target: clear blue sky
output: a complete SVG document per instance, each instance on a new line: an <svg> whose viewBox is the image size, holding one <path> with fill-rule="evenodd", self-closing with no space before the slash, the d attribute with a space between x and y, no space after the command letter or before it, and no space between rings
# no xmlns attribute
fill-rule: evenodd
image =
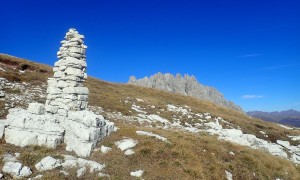
<svg viewBox="0 0 300 180"><path fill-rule="evenodd" d="M72 26L87 37L85 42L88 47L87 54L88 74L107 81L125 83L131 74L139 78L159 72L165 72L195 75L202 84L213 86L223 93L225 97L242 106L244 110L259 110L268 111L292 109L300 110L300 0L230 0L226 1L174 0L138 0L134 1L116 0L81 1L77 0L12 0L8 1L1 1L0 22L0 52L52 65L57 60L56 54L65 33Z"/></svg>

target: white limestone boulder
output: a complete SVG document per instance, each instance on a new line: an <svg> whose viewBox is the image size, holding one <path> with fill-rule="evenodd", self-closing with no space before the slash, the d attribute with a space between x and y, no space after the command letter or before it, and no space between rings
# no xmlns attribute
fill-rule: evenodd
<svg viewBox="0 0 300 180"><path fill-rule="evenodd" d="M48 94L61 94L62 92L62 90L57 87L54 87L48 86L47 91Z"/></svg>
<svg viewBox="0 0 300 180"><path fill-rule="evenodd" d="M31 169L27 166L24 166L21 170L19 176L23 177L27 177L31 175L32 173Z"/></svg>
<svg viewBox="0 0 300 180"><path fill-rule="evenodd" d="M2 162L18 162L17 158L11 154L7 153L3 155L2 158Z"/></svg>
<svg viewBox="0 0 300 180"><path fill-rule="evenodd" d="M77 175L78 178L82 177L86 172L86 167L83 167L81 168L76 171Z"/></svg>
<svg viewBox="0 0 300 180"><path fill-rule="evenodd" d="M130 175L134 177L141 177L144 172L143 170L138 170L136 171L130 172Z"/></svg>
<svg viewBox="0 0 300 180"><path fill-rule="evenodd" d="M6 162L3 167L2 170L4 172L11 175L12 176L17 179L27 177L31 175L32 173L31 169L30 168L26 166L22 166L22 164L18 162Z"/></svg>
<svg viewBox="0 0 300 180"><path fill-rule="evenodd" d="M28 112L33 114L40 115L45 114L45 108L43 104L37 103L30 103L27 110Z"/></svg>
<svg viewBox="0 0 300 180"><path fill-rule="evenodd" d="M80 69L75 68L71 67L69 67L65 70L65 74L66 73L69 75L73 75L79 77L83 77L83 71Z"/></svg>
<svg viewBox="0 0 300 180"><path fill-rule="evenodd" d="M100 149L100 150L103 154L107 154L108 152L112 150L112 148L108 147L102 145Z"/></svg>
<svg viewBox="0 0 300 180"><path fill-rule="evenodd" d="M3 167L2 170L2 171L11 175L15 177L19 176L20 172L22 168L22 164L18 162L6 162Z"/></svg>
<svg viewBox="0 0 300 180"><path fill-rule="evenodd" d="M63 89L63 93L68 94L78 94L85 95L89 94L89 92L88 88L84 87L67 87Z"/></svg>
<svg viewBox="0 0 300 180"><path fill-rule="evenodd" d="M78 164L77 159L68 159L70 160L65 160L62 164L63 167L66 168L73 168L78 166Z"/></svg>
<svg viewBox="0 0 300 180"><path fill-rule="evenodd" d="M68 119L81 123L88 127L102 127L106 125L106 123L103 116L101 115L97 115L90 111L89 111L83 110L85 111L69 111L68 114Z"/></svg>
<svg viewBox="0 0 300 180"><path fill-rule="evenodd" d="M52 170L56 168L61 166L61 160L56 159L50 156L48 156L44 158L39 162L35 165L35 168L39 171L45 171Z"/></svg>
<svg viewBox="0 0 300 180"><path fill-rule="evenodd" d="M67 145L66 148L67 151L74 151L77 155L82 157L86 157L90 156L91 153L93 149L96 145L96 142L93 142L85 141L79 138L72 133L67 131L65 135L64 142Z"/></svg>
<svg viewBox="0 0 300 180"><path fill-rule="evenodd" d="M32 114L25 110L21 109L11 109L7 115L8 125L5 131L5 139L7 143L13 144L17 146L24 147L30 145L37 145L41 146L43 145L50 148L56 148L56 146L62 143L63 139L64 129L59 126L55 117L48 114L42 115L38 115Z"/></svg>
<svg viewBox="0 0 300 180"><path fill-rule="evenodd" d="M77 163L78 161L79 167L89 167L90 173L96 172L97 171L101 171L104 167L105 169L105 165L103 164L101 164L97 162L83 159L82 158L78 158Z"/></svg>
<svg viewBox="0 0 300 180"><path fill-rule="evenodd" d="M74 121L67 119L65 119L65 120L61 122L61 126L68 132L70 131L70 133L74 134L76 137L84 141L90 141L96 143L98 140L100 136L100 128L92 127L85 126L84 124Z"/></svg>

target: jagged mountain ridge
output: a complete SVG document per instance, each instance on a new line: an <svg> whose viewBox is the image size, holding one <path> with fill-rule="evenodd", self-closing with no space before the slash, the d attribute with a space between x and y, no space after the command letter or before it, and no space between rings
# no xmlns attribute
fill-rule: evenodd
<svg viewBox="0 0 300 180"><path fill-rule="evenodd" d="M174 93L190 96L197 97L197 98L210 101L216 104L242 112L243 112L242 108L230 101L226 100L223 94L213 87L205 86L199 83L195 76L190 76L186 74L183 76L180 74L173 75L169 73L163 74L159 72L156 74L149 77L145 77L137 80L135 76L131 76L127 84L132 84L147 87L158 89Z"/></svg>

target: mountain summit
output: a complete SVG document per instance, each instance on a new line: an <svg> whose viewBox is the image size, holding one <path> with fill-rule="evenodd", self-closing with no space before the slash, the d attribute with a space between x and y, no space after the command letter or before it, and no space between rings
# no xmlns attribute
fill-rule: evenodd
<svg viewBox="0 0 300 180"><path fill-rule="evenodd" d="M183 76L180 74L173 75L169 73L164 74L160 73L151 76L150 78L146 77L139 79L137 79L133 76L130 77L128 84L132 84L147 87L158 89L174 93L195 97L199 99L207 100L212 102L218 105L236 110L242 112L243 110L237 105L232 102L225 99L222 93L212 87L204 86L198 82L195 76L190 76L186 74Z"/></svg>

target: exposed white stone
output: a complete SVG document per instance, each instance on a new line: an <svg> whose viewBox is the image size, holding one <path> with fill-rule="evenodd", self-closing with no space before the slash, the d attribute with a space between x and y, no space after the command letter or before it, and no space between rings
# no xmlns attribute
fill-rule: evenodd
<svg viewBox="0 0 300 180"><path fill-rule="evenodd" d="M83 157L87 157L91 154L92 150L95 146L95 143L87 141L85 141L79 138L71 132L66 132L65 136L64 141L67 145L66 148L67 151L73 151L78 155Z"/></svg>
<svg viewBox="0 0 300 180"><path fill-rule="evenodd" d="M71 168L79 166L78 165L77 160L65 160L61 165L65 168Z"/></svg>
<svg viewBox="0 0 300 180"><path fill-rule="evenodd" d="M160 122L164 124L169 124L171 123L167 120L157 115L153 114L149 115L148 114L147 118L152 121L155 121Z"/></svg>
<svg viewBox="0 0 300 180"><path fill-rule="evenodd" d="M139 135L143 135L153 137L162 141L167 142L168 142L167 138L161 136L153 133L151 132L141 131L137 131L135 132Z"/></svg>
<svg viewBox="0 0 300 180"><path fill-rule="evenodd" d="M124 151L124 154L128 156L133 155L135 153L134 150L130 149L128 149Z"/></svg>
<svg viewBox="0 0 300 180"><path fill-rule="evenodd" d="M100 172L99 174L98 172L98 177L105 177L109 179L110 179L110 175L105 174Z"/></svg>
<svg viewBox="0 0 300 180"><path fill-rule="evenodd" d="M29 180L33 179L32 180L42 179L43 177L44 176L40 174L32 178L27 179Z"/></svg>
<svg viewBox="0 0 300 180"><path fill-rule="evenodd" d="M136 177L141 177L144 171L142 170L138 170L136 171L130 172L130 175Z"/></svg>
<svg viewBox="0 0 300 180"><path fill-rule="evenodd" d="M56 168L61 166L61 161L50 156L48 156L44 158L39 162L38 162L35 166L38 171L45 171L52 170Z"/></svg>
<svg viewBox="0 0 300 180"><path fill-rule="evenodd" d="M77 170L77 176L78 178L82 176L86 173L86 167L83 167Z"/></svg>
<svg viewBox="0 0 300 180"><path fill-rule="evenodd" d="M43 104L37 103L30 103L27 110L29 111L27 112L34 114L41 115L45 113L45 108Z"/></svg>
<svg viewBox="0 0 300 180"><path fill-rule="evenodd" d="M294 128L290 127L280 124L277 125L288 130L292 130Z"/></svg>
<svg viewBox="0 0 300 180"><path fill-rule="evenodd" d="M4 98L5 96L5 92L4 91L0 91L0 98Z"/></svg>
<svg viewBox="0 0 300 180"><path fill-rule="evenodd" d="M7 153L2 156L2 161L5 162L17 162L18 161L17 158L12 155L8 153Z"/></svg>
<svg viewBox="0 0 300 180"><path fill-rule="evenodd" d="M233 180L233 178L232 174L228 171L225 170L225 172L227 180Z"/></svg>
<svg viewBox="0 0 300 180"><path fill-rule="evenodd" d="M19 176L23 177L27 177L31 175L32 173L31 169L29 167L25 166L21 169Z"/></svg>
<svg viewBox="0 0 300 180"><path fill-rule="evenodd" d="M108 152L112 150L112 148L108 147L102 145L100 149L103 154L107 154Z"/></svg>
<svg viewBox="0 0 300 180"><path fill-rule="evenodd" d="M105 126L106 122L105 123L104 119L102 115L97 115L92 112L88 111L69 111L68 116L69 119L77 122L82 123L86 126L91 127L100 127Z"/></svg>
<svg viewBox="0 0 300 180"><path fill-rule="evenodd" d="M54 148L63 141L63 134L64 130L57 124L52 122L55 122L55 118L48 114L42 115L38 115L32 114L25 110L21 109L10 109L7 118L9 123L7 128L5 130L5 138L6 142L12 144L23 147L29 145L44 145L51 148Z"/></svg>
<svg viewBox="0 0 300 180"><path fill-rule="evenodd" d="M131 148L135 147L138 143L138 141L128 138L126 139L125 139L115 142L115 145L120 149L122 150L120 151L124 151Z"/></svg>
<svg viewBox="0 0 300 180"><path fill-rule="evenodd" d="M18 158L20 157L20 153L15 153L15 157Z"/></svg>
<svg viewBox="0 0 300 180"><path fill-rule="evenodd" d="M87 160L80 158L78 158L77 161L79 165L79 167L88 167L90 168L90 172L92 173L97 171L101 171L104 167L105 169L105 165L103 164L98 163L98 162Z"/></svg>
<svg viewBox="0 0 300 180"><path fill-rule="evenodd" d="M299 141L300 139L300 135L298 136L288 136L292 139L291 140L295 141Z"/></svg>
<svg viewBox="0 0 300 180"><path fill-rule="evenodd" d="M18 162L6 162L3 167L2 170L2 171L11 175L14 177L18 177L20 174L20 172L22 168L22 164Z"/></svg>
<svg viewBox="0 0 300 180"><path fill-rule="evenodd" d="M70 175L68 174L70 173L64 170L61 170L60 173L66 176Z"/></svg>

